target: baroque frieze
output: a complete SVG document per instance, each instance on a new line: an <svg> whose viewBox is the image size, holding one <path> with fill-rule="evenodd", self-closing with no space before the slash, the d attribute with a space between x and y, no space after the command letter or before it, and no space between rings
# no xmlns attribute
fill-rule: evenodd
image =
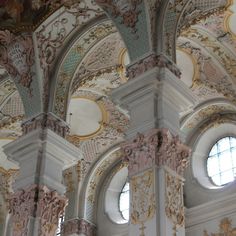
<svg viewBox="0 0 236 236"><path fill-rule="evenodd" d="M130 208L131 214L131 223L133 224L137 224L141 225L140 231L140 235L145 235L145 226L144 226L147 221L153 217L156 211L156 204L154 186L154 174L153 170L148 170L141 174L142 175L137 175L130 178L131 192L131 210Z"/></svg>
<svg viewBox="0 0 236 236"><path fill-rule="evenodd" d="M173 229L173 235L176 236L177 231L178 227L182 227L184 226L185 218L184 210L183 193L183 180L177 177L172 175L166 171L165 172L165 184L166 182L165 191L165 210L166 216L170 219L174 226Z"/></svg>
<svg viewBox="0 0 236 236"><path fill-rule="evenodd" d="M156 67L165 68L169 69L169 70L179 78L180 78L181 74L180 70L179 70L175 64L175 63L170 60L165 56L161 54L162 55L158 55L152 54L148 56L129 66L128 65L127 72L127 77L130 79L136 78L137 77L151 69Z"/></svg>
<svg viewBox="0 0 236 236"><path fill-rule="evenodd" d="M232 225L232 220L228 219L230 218L225 218L223 219L222 219L219 225L219 233L214 233L208 234L207 230L204 230L204 236L236 236L236 226L234 229Z"/></svg>
<svg viewBox="0 0 236 236"><path fill-rule="evenodd" d="M129 163L128 164L129 176L132 176L145 170L151 168L155 165L160 166L167 166L178 174L182 176L184 171L187 166L189 161L190 149L182 143L178 137L173 135L166 129L154 129L149 132L145 134L138 134L134 140L126 142L122 146L123 156L123 160Z"/></svg>
<svg viewBox="0 0 236 236"><path fill-rule="evenodd" d="M64 137L69 133L69 128L65 121L62 120L53 114L51 113L41 113L41 114L37 116L25 121L22 123L22 127L23 135L24 135L34 130L39 129L49 129L61 136Z"/></svg>
<svg viewBox="0 0 236 236"><path fill-rule="evenodd" d="M27 89L28 93L33 97L31 82L32 84L33 76L32 67L34 63L34 53L32 35L22 34L18 36L12 34L10 31L6 30L4 31L0 31L0 65L4 67L15 82Z"/></svg>
<svg viewBox="0 0 236 236"><path fill-rule="evenodd" d="M96 234L96 226L93 224L89 222L84 219L74 219L66 221L62 224L62 236L65 236L75 234L82 234L86 236L95 236Z"/></svg>

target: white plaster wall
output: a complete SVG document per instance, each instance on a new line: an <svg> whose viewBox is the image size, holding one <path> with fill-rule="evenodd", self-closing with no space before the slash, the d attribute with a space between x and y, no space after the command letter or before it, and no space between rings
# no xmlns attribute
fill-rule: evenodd
<svg viewBox="0 0 236 236"><path fill-rule="evenodd" d="M213 232L215 234L220 233L219 225L222 219L227 218L232 221L232 228L236 228L236 194L232 194L232 195L224 197L220 199L209 202L186 210L186 236L204 236L204 230L208 230L207 231L210 236Z"/></svg>

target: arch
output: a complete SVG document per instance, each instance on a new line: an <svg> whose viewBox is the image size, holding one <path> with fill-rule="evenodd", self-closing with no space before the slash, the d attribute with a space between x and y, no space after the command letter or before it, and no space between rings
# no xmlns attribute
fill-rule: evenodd
<svg viewBox="0 0 236 236"><path fill-rule="evenodd" d="M79 212L83 212L83 213L82 217L91 222L96 223L97 219L96 220L97 200L98 202L97 195L98 193L102 183L107 175L121 160L121 154L120 150L119 145L116 145L108 151L100 158L98 160L93 167L86 177L87 179L83 186L83 191L80 197L82 204L81 204Z"/></svg>
<svg viewBox="0 0 236 236"><path fill-rule="evenodd" d="M120 0L115 3L111 0L96 0L95 2L104 10L109 17L114 23L121 35L125 43L130 56L131 61L135 60L151 51L151 42L148 30L148 18L147 11L148 13L147 6L144 0L122 1Z"/></svg>
<svg viewBox="0 0 236 236"><path fill-rule="evenodd" d="M42 97L41 80L37 75L37 63L35 59L34 42L32 34L26 33L19 35L15 35L6 29L5 31L0 31L0 49L1 53L0 64L3 68L5 68L10 77L15 84L20 95L25 109L25 113L26 117L30 117L42 111L42 103L41 101Z"/></svg>

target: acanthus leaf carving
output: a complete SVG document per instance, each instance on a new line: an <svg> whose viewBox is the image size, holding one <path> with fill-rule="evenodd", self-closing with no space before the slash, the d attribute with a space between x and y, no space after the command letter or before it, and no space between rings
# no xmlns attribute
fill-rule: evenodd
<svg viewBox="0 0 236 236"><path fill-rule="evenodd" d="M187 167L189 161L188 158L190 154L190 149L182 143L177 136L173 136L167 129L152 129L149 133L143 134L138 134L136 138L132 141L126 143L122 145L122 148L125 162L128 162L128 168L130 177L131 176L152 167L155 163L158 166L167 166L178 174L182 176L185 168Z"/></svg>
<svg viewBox="0 0 236 236"><path fill-rule="evenodd" d="M52 191L50 190L45 186L40 186L39 190L39 194L38 209L37 216L40 217L40 224L39 235L44 236L54 236L57 228L59 216L63 213L65 208L67 204L67 200L64 196L60 196L56 191Z"/></svg>

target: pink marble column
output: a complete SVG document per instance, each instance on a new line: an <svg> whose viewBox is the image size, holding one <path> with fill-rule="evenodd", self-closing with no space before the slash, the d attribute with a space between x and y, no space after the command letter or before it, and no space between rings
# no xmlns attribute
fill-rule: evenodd
<svg viewBox="0 0 236 236"><path fill-rule="evenodd" d="M91 223L83 219L72 219L63 223L62 228L62 236L68 236L73 235L73 236L77 235L90 236L95 236L96 234L96 226Z"/></svg>
<svg viewBox="0 0 236 236"><path fill-rule="evenodd" d="M188 159L190 152L189 148L182 144L178 137L173 135L166 129L154 129L144 134L139 134L132 140L125 143L122 147L124 155L124 161L128 162L128 171L129 175L131 196L130 203L130 217L129 236L168 236L173 235L184 236L184 216L183 193L183 173L188 164Z"/></svg>

